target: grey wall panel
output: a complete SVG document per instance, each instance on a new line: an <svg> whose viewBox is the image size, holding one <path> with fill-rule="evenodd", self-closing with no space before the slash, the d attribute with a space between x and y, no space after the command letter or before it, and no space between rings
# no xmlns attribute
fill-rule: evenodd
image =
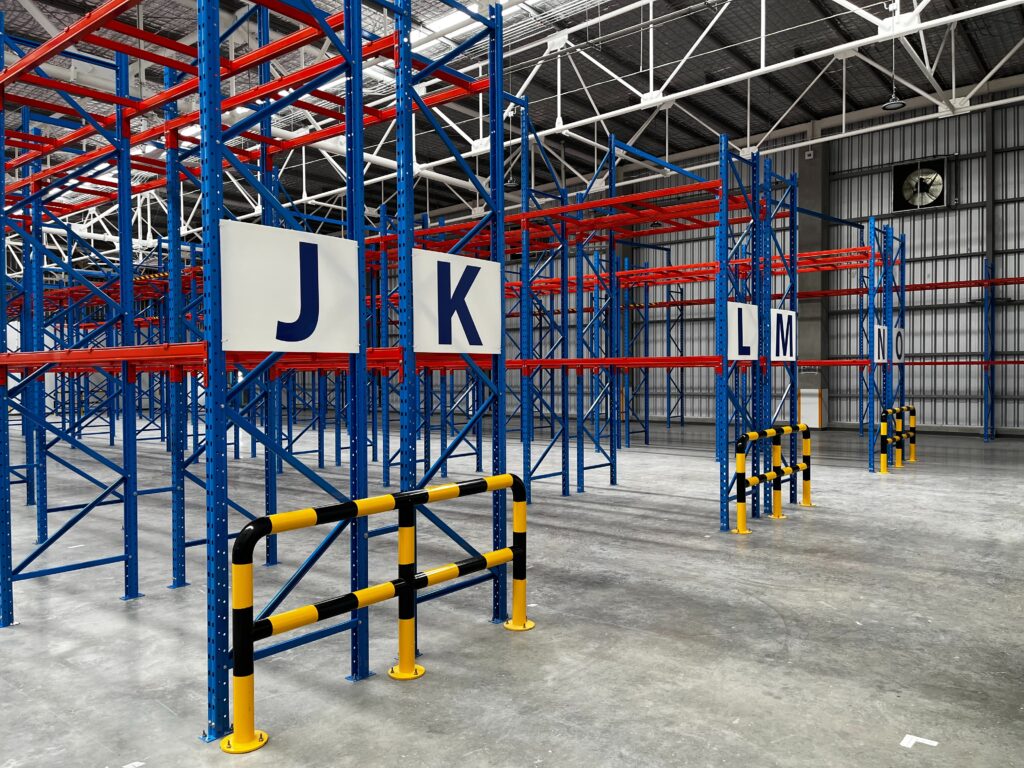
<svg viewBox="0 0 1024 768"><path fill-rule="evenodd" d="M986 120L993 120L995 163L995 226L993 246L998 276L1021 276L1022 227L1024 223L1022 130L1024 106L1013 106L994 111L929 122L836 141L831 154L831 204L834 215L861 221L872 214L908 236L907 280L909 284L982 279L987 243L985 200L986 192ZM977 359L982 351L982 289L920 291L907 293L908 359L953 360ZM908 368L908 397L920 406L922 425L980 429L982 422L982 373L978 366L923 366ZM937 156L948 156L947 208L903 214L892 213L892 165ZM832 357L857 355L857 297L838 297L830 300L829 340ZM997 290L997 350L1005 354L1020 350L1021 287L1002 287ZM1008 366L997 370L996 428L1021 428L1021 375L1018 368ZM852 370L835 370L830 377L830 418L835 422L855 423L857 419L857 374ZM834 248L852 244L853 234L848 228L831 227L829 240ZM831 288L854 287L858 277L852 272L831 275Z"/></svg>

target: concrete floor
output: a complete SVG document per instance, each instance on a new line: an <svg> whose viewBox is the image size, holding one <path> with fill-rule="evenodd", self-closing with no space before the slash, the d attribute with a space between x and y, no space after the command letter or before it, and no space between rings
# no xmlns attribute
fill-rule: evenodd
<svg viewBox="0 0 1024 768"><path fill-rule="evenodd" d="M17 627L0 631L0 768L123 766L559 766L1024 766L1024 576L1022 507L1017 479L1024 460L1024 441L1005 439L987 447L978 438L923 435L918 464L886 477L866 473L857 436L836 432L817 436L813 511L794 507L786 521L755 521L749 538L717 532L717 472L703 428L694 427L622 453L618 488L595 474L586 493L562 499L552 482L537 484L530 514L530 614L538 623L533 633L510 633L489 623L489 591L481 586L424 606L419 627L426 677L406 684L385 676L397 648L393 603L371 609L372 679L347 683L347 637L330 639L257 663L257 724L271 733L271 744L249 757L228 756L198 738L205 720L205 611L202 552L190 550L190 588L169 591L169 520L165 496L142 498L142 600L122 603L117 565L15 584ZM60 542L40 566L116 553L120 542L117 507L101 508ZM257 603L272 592L316 541L306 531L281 540L282 567L257 570ZM342 547L312 575L290 606L346 591ZM480 497L436 509L480 546L487 545L487 501ZM235 498L256 506L262 495L262 460L231 462ZM420 529L420 563L431 567L459 555L425 520ZM140 486L163 485L167 456L152 442L142 447ZM392 578L395 546L391 539L374 539L371 580ZM291 472L282 477L281 509L319 499ZM52 500L81 498L82 483L54 465L51 476ZM26 552L35 529L30 509L16 506L15 552ZM190 536L202 536L201 496L191 493ZM901 747L907 734L939 742Z"/></svg>

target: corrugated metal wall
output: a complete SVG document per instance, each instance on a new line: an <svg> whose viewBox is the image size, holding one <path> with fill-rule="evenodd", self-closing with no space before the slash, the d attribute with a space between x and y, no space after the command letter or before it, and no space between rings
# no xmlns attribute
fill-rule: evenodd
<svg viewBox="0 0 1024 768"><path fill-rule="evenodd" d="M986 248L986 137L991 119L995 170L994 250L997 277L1020 276L1024 267L1024 104L832 141L829 151L829 213L863 223L872 214L908 237L907 284L981 279ZM955 360L979 356L982 350L982 288L907 293L908 359ZM908 397L919 406L921 425L980 431L982 424L982 370L977 366L909 366ZM946 208L903 214L892 213L892 166L935 156L947 156L950 181ZM684 354L699 355L713 352L713 306L651 310L651 355L676 354L666 348L667 316L682 311ZM670 373L651 371L651 418L665 418L667 377L684 378L687 418L710 421L714 415L714 379L711 370L695 369ZM1016 286L997 288L996 348L1000 359L1024 358L1024 289ZM996 369L996 430L1011 431L1024 429L1024 378L1018 366L1004 366ZM633 266L695 263L714 259L712 231L662 240L671 252L636 250ZM858 325L856 297L829 298L828 344L830 357L856 357ZM831 423L854 424L857 420L857 374L854 368L829 370ZM669 289L652 288L650 301L710 298L714 287L706 282ZM850 228L828 227L828 248L855 244L855 232ZM777 171L785 174L797 169L798 150L783 150L772 155ZM857 272L829 273L825 288L856 287Z"/></svg>
<svg viewBox="0 0 1024 768"><path fill-rule="evenodd" d="M995 169L995 253L997 276L1021 275L1022 172L1024 168L1024 106L1015 106L847 138L831 144L829 204L833 215L862 222L871 214L908 235L907 280L909 284L982 279L986 245L986 121L992 120ZM910 292L907 296L907 360L975 360L982 350L982 289L971 289ZM908 366L907 397L918 405L921 425L980 430L982 423L981 369L976 366ZM938 156L947 156L947 207L908 213L892 213L893 165ZM831 357L857 356L857 297L840 297L829 300L829 344ZM997 350L1008 357L1021 357L1021 288L997 288ZM1019 368L1003 367L997 374L996 427L1020 429L1022 388ZM853 368L830 371L830 417L834 423L854 423L857 419L857 375ZM852 244L850 228L831 227L830 235L832 248ZM832 273L830 288L855 287L856 272Z"/></svg>
<svg viewBox="0 0 1024 768"><path fill-rule="evenodd" d="M986 137L992 130L994 161L994 252L997 278L1024 275L1024 104L854 136L830 143L828 158L828 213L862 223L871 215L908 235L907 282L913 284L982 278L986 246ZM982 288L907 293L908 360L976 360L982 350ZM977 366L909 366L907 397L919 407L921 426L980 431L982 424L982 369ZM714 353L713 305L651 309L650 355L704 355ZM893 214L892 166L935 156L947 156L947 207L903 214ZM711 370L691 369L649 372L651 416L655 423L665 419L668 389L677 390L682 377L686 418L705 421L714 419L714 376ZM713 261L714 233L708 230L669 236L655 242L668 251L636 247L629 255L632 268ZM996 348L1001 359L1024 358L1024 289L1016 286L997 288ZM857 297L840 297L828 299L828 357L857 357L858 332ZM1012 431L1024 428L1024 378L1018 366L1006 366L996 369L996 431ZM855 368L829 369L831 424L857 423L857 373ZM713 283L650 288L649 302L712 298ZM800 149L782 149L771 154L777 172L787 174L797 169ZM829 225L826 231L826 248L856 244L854 229ZM856 287L857 271L828 273L825 288ZM665 185L659 181L628 186L631 192ZM710 157L688 161L690 168L715 159ZM675 344L666 344L668 332L676 334ZM681 316L682 323L668 324L667 319ZM639 288L630 300L643 301Z"/></svg>

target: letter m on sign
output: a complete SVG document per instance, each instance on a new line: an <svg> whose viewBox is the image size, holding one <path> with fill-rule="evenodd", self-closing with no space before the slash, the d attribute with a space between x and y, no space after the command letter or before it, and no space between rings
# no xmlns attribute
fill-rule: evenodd
<svg viewBox="0 0 1024 768"><path fill-rule="evenodd" d="M772 309L771 314L771 359L779 361L795 361L797 357L797 315L794 311Z"/></svg>

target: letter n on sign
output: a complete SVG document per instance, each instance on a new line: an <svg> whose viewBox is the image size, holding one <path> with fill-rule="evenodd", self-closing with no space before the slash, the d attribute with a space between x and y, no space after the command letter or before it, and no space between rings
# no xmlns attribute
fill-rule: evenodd
<svg viewBox="0 0 1024 768"><path fill-rule="evenodd" d="M873 361L876 363L884 363L888 361L888 331L885 325L875 325L875 332L874 356Z"/></svg>
<svg viewBox="0 0 1024 768"><path fill-rule="evenodd" d="M504 299L502 294L500 266L497 262L414 249L412 254L414 347L417 352L484 354L499 354L502 347L502 318L504 310Z"/></svg>

